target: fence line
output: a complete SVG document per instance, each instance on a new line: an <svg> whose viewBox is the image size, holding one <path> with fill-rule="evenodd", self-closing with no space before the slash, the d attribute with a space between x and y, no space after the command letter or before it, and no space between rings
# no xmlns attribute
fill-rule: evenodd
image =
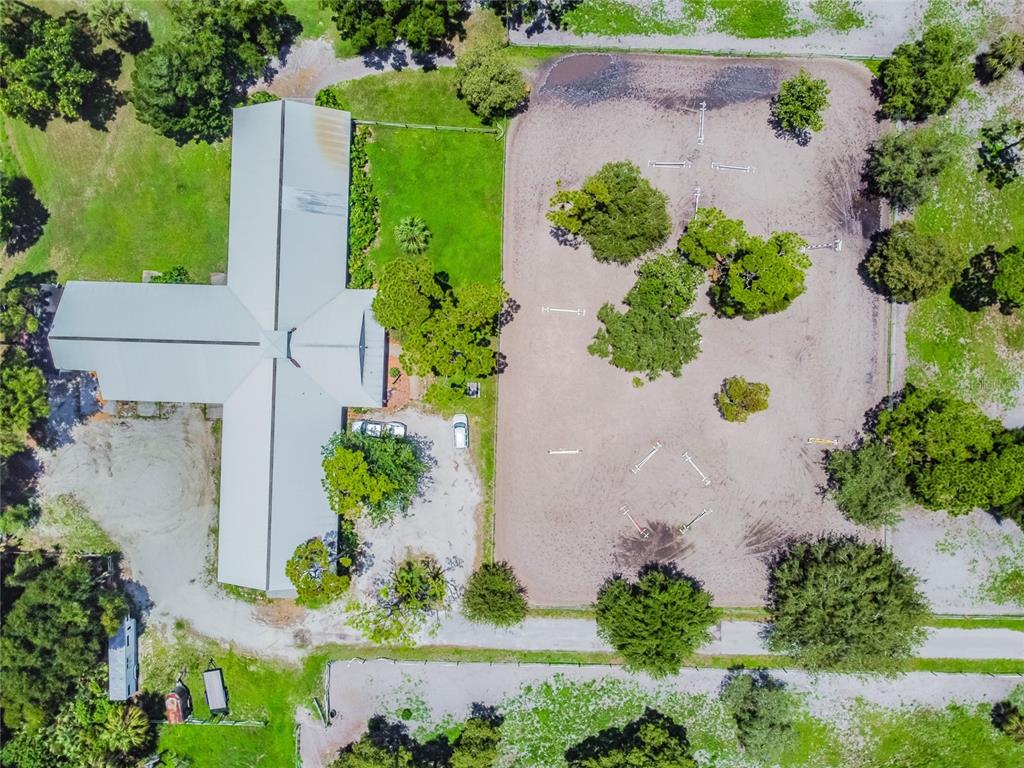
<svg viewBox="0 0 1024 768"><path fill-rule="evenodd" d="M785 53L768 51L763 52L740 49L710 49L690 48L642 47L606 45L590 45L583 43L554 43L519 41L511 41L508 47L517 47L539 49L550 49L553 56L561 54L570 55L577 53L595 53L650 54L729 57L744 58L825 58L858 61L870 61L886 57L881 55L875 56L870 55L804 52Z"/></svg>
<svg viewBox="0 0 1024 768"><path fill-rule="evenodd" d="M504 136L503 128L478 128L459 126L454 126L400 122L395 122L374 120L354 119L353 123L357 125L365 125L443 131L497 135L496 142Z"/></svg>

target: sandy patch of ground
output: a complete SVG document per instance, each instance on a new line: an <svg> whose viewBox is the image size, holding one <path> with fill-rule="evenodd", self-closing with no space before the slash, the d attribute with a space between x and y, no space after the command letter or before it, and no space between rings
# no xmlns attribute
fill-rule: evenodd
<svg viewBox="0 0 1024 768"><path fill-rule="evenodd" d="M1007 520L999 521L990 514L977 510L968 515L956 517L939 512L914 509L904 514L902 521L888 532L887 539L897 557L920 576L922 590L937 613L1020 614L1022 608L1011 604L1000 605L986 598L981 591L990 578L997 560L1024 546L1024 535L1014 521Z"/></svg>
<svg viewBox="0 0 1024 768"><path fill-rule="evenodd" d="M328 729L307 714L300 718L303 766L325 766L340 748L361 736L371 715L379 713L392 714L406 706L414 710L414 720L409 721L411 731L449 718L464 719L474 703L497 704L516 694L526 685L536 685L557 676L571 683L613 678L650 692L675 690L715 696L727 672L723 670L688 670L659 683L647 677L630 674L618 668L596 666L578 667L550 665L422 664L381 661L334 662L330 667L329 700L337 715ZM892 678L823 674L812 676L802 672L775 670L771 672L796 691L807 694L809 707L816 716L840 721L858 700L885 707L942 706L953 702L970 703L1003 699L1021 680L1016 676L958 675L912 673Z"/></svg>
<svg viewBox="0 0 1024 768"><path fill-rule="evenodd" d="M414 502L406 516L398 517L389 525L374 527L363 520L356 526L361 539L366 542L368 565L355 579L356 589L362 596L369 597L376 593L375 585L387 579L393 567L408 555L431 554L445 570L450 583L460 592L476 560L477 544L476 510L482 499L481 487L468 452L457 452L454 446L452 428L448 420L412 409L407 409L387 417L406 424L410 436L421 444L431 461L430 479L425 495Z"/></svg>
<svg viewBox="0 0 1024 768"><path fill-rule="evenodd" d="M229 597L210 579L216 515L214 473L217 447L210 426L197 406L179 405L165 419L94 418L73 428L70 443L41 456L43 469L38 488L43 504L72 495L124 553L124 563L131 580L129 588L148 621L169 626L181 618L202 635L235 644L246 651L297 659L313 644L361 642L359 635L346 627L341 604L310 612L287 600L257 605ZM482 495L473 465L455 453L448 421L408 409L398 415L413 436L426 442L435 463L425 496L415 502L410 515L387 527L362 529L373 563L356 581L358 591L369 595L373 579L386 573L391 561L410 551L433 554L448 570L448 577L460 590L476 557L476 510Z"/></svg>
<svg viewBox="0 0 1024 768"><path fill-rule="evenodd" d="M515 566L536 605L588 604L604 578L617 569L629 573L651 559L676 561L726 605L759 605L765 586L764 558L789 536L856 530L819 494L821 449L805 443L810 436L849 441L861 426L864 412L885 395L885 302L866 288L856 272L879 212L856 193L865 147L877 132L869 74L863 66L844 62L722 59L584 54L558 59L542 72L529 109L510 130L506 182L504 277L508 291L523 307L500 340L509 365L501 380L496 495L496 552ZM632 269L597 263L584 245L576 251L553 240L544 216L557 180L574 187L606 162L625 159L635 161L654 185L669 194L675 239L694 210L693 189L701 186L700 206L718 206L757 234L793 229L814 244L842 237L843 251L813 250L806 292L784 313L751 321L704 318L702 352L677 380L668 375L638 390L631 375L586 352L597 326L596 312L605 301L619 301L636 279ZM767 122L770 95L802 66L828 81L832 94L824 129L806 148L776 137ZM771 385L771 407L742 425L722 421L712 400L724 377L737 374ZM620 509L624 504L653 535L641 542ZM714 510L682 539L675 529L707 508ZM706 101L705 143L698 147L698 102ZM711 162L754 166L754 173L712 170ZM712 480L708 488L681 456L686 451ZM649 161L685 159L691 168L651 168ZM663 446L639 473L630 472L658 440ZM584 308L586 315L544 313L542 307ZM548 450L583 450L578 455L548 455ZM697 308L709 311L703 295Z"/></svg>

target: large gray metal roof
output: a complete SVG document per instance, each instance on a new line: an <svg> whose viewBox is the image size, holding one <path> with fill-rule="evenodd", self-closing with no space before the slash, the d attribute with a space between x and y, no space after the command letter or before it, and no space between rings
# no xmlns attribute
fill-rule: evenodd
<svg viewBox="0 0 1024 768"><path fill-rule="evenodd" d="M297 544L335 529L338 523L321 488L320 448L341 425L344 406L377 407L382 403L387 355L385 333L370 311L374 291L346 289L350 114L286 100L234 110L227 286L197 286L80 282L67 283L48 339L57 368L96 371L103 396L109 399L223 403L218 580L282 595L293 593L283 568Z"/></svg>

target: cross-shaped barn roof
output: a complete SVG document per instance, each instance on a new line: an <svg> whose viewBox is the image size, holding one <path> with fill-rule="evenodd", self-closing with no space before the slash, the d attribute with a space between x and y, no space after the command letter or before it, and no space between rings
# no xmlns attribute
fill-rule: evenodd
<svg viewBox="0 0 1024 768"><path fill-rule="evenodd" d="M283 570L298 543L337 530L337 520L321 488L321 446L341 427L343 406L380 407L383 398L387 355L385 333L370 311L374 291L346 289L350 114L288 100L234 110L227 284L222 286L146 284L71 281L65 286L48 339L55 363L59 369L96 371L103 396L112 400L223 403L218 570L219 581L267 591L273 597L295 593Z"/></svg>

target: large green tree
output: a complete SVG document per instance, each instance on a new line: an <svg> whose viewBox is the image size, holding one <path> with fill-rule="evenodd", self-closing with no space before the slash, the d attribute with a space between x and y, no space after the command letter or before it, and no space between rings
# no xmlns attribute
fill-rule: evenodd
<svg viewBox="0 0 1024 768"><path fill-rule="evenodd" d="M472 717L463 722L459 735L452 746L452 753L449 760L450 768L494 768L498 763L501 734L499 728L501 719L494 717Z"/></svg>
<svg viewBox="0 0 1024 768"><path fill-rule="evenodd" d="M777 95L771 105L771 118L781 131L804 141L808 140L810 132L822 131L824 124L821 114L828 106L830 90L824 79L813 78L806 70L802 69L797 75L782 82Z"/></svg>
<svg viewBox="0 0 1024 768"><path fill-rule="evenodd" d="M879 440L867 440L860 445L830 452L824 462L829 476L829 492L841 512L851 521L871 527L895 524L899 519L899 511L911 503L912 499L907 483L906 469L894 461L887 446Z"/></svg>
<svg viewBox="0 0 1024 768"><path fill-rule="evenodd" d="M511 567L506 561L485 563L470 576L463 597L463 613L472 621L502 627L512 626L520 623L526 618L527 610L526 591Z"/></svg>
<svg viewBox="0 0 1024 768"><path fill-rule="evenodd" d="M55 116L74 121L82 117L89 90L99 79L100 58L95 50L96 40L88 33L83 14L71 12L55 19L42 11L23 2L5 2L0 32L0 109L6 114L36 125L44 125Z"/></svg>
<svg viewBox="0 0 1024 768"><path fill-rule="evenodd" d="M622 727L608 728L567 750L565 756L569 768L695 768L697 764L692 755L685 728L670 717L648 707L640 717Z"/></svg>
<svg viewBox="0 0 1024 768"><path fill-rule="evenodd" d="M191 140L213 142L229 136L232 119L231 108L245 102L245 87L261 74L271 58L297 35L300 25L286 10L282 0L186 0L170 4L172 30L170 38L139 55L132 76L131 98L139 119L180 144Z"/></svg>
<svg viewBox="0 0 1024 768"><path fill-rule="evenodd" d="M926 29L919 40L897 46L890 57L882 62L879 68L878 79L883 111L890 117L896 119L922 120L933 114L943 114L957 101L973 78L970 57L973 52L973 43L957 29L950 25L936 25Z"/></svg>
<svg viewBox="0 0 1024 768"><path fill-rule="evenodd" d="M500 285L470 284L455 290L434 273L428 260L401 258L389 262L382 271L373 307L375 316L382 325L394 332L402 343L402 365L410 372L421 375L438 375L456 383L489 376L497 371L498 355L493 339L497 331L498 316L508 297Z"/></svg>
<svg viewBox="0 0 1024 768"><path fill-rule="evenodd" d="M898 302L911 302L927 297L952 284L959 274L964 265L960 254L941 236L920 232L913 221L900 221L879 235L865 261L867 272L892 299Z"/></svg>
<svg viewBox="0 0 1024 768"><path fill-rule="evenodd" d="M419 491L421 481L427 470L427 464L420 456L412 440L388 434L377 436L348 432L339 432L322 448L323 486L333 511L352 519L363 510L374 524L381 524L406 511Z"/></svg>
<svg viewBox="0 0 1024 768"><path fill-rule="evenodd" d="M351 580L348 574L339 574L339 567L346 569L352 565L351 557L334 557L332 551L321 538L312 538L298 546L286 564L285 573L296 590L296 604L319 607L341 597L348 589Z"/></svg>
<svg viewBox="0 0 1024 768"><path fill-rule="evenodd" d="M375 597L375 603L365 608L351 619L351 625L359 630L372 642L393 645L409 644L416 632L422 628L428 619L448 607L451 590L443 569L432 556L410 557L395 565L388 580L378 590Z"/></svg>
<svg viewBox="0 0 1024 768"><path fill-rule="evenodd" d="M663 244L670 233L671 223L667 208L667 196L649 183L635 164L624 161L607 164L585 181L580 189L560 189L551 199L547 217L553 226L581 239L591 247L594 257L600 261L627 263Z"/></svg>
<svg viewBox="0 0 1024 768"><path fill-rule="evenodd" d="M598 330L588 349L591 354L610 359L612 365L630 372L644 372L649 380L653 381L666 371L676 377L681 375L682 366L696 358L700 350L700 315L688 313L696 297L696 288L704 280L701 270L684 262L672 253L666 253L644 262L637 271L638 280L622 301L629 308L623 313L610 303L603 305L598 313L598 320L605 325Z"/></svg>
<svg viewBox="0 0 1024 768"><path fill-rule="evenodd" d="M914 499L930 509L943 509L955 514L967 512L975 508L994 509L1009 505L1024 495L1024 429L1004 429L1000 422L985 415L978 407L936 391L908 386L895 407L880 414L875 432L888 448L895 463L906 474Z"/></svg>
<svg viewBox="0 0 1024 768"><path fill-rule="evenodd" d="M763 670L741 670L730 675L723 687L720 697L723 706L735 722L738 738L747 754L766 764L773 764L784 750L793 743L798 703L794 696L785 690L784 684Z"/></svg>
<svg viewBox="0 0 1024 768"><path fill-rule="evenodd" d="M0 379L0 459L10 456L24 448L29 428L39 420L46 417L50 411L47 381L41 369L32 363L25 351L18 347L8 347L3 356L3 375Z"/></svg>
<svg viewBox="0 0 1024 768"><path fill-rule="evenodd" d="M448 39L462 32L461 18L463 9L462 0L345 0L322 0L321 5L333 13L333 17L342 38L348 40L360 51L387 48L400 39L404 40L415 53L426 53L443 48Z"/></svg>
<svg viewBox="0 0 1024 768"><path fill-rule="evenodd" d="M911 655L924 638L923 623L929 615L928 603L919 592L917 577L897 560L891 552L878 545L862 543L852 538L825 537L814 541L795 543L779 555L770 572L767 605L770 620L769 645L772 650L789 654L811 669L849 669L868 670L894 668Z"/></svg>
<svg viewBox="0 0 1024 768"><path fill-rule="evenodd" d="M651 564L640 571L636 582L630 582L619 574L609 578L600 589L595 605L598 634L619 652L631 670L646 672L655 678L678 672L686 657L702 644L710 640L710 628L720 614L712 605L712 595L672 566Z"/></svg>
<svg viewBox="0 0 1024 768"><path fill-rule="evenodd" d="M747 234L741 221L727 218L721 210L714 208L700 209L689 223L677 246L679 253L691 263L708 271L713 281L709 293L713 306L720 315L728 317L741 316L748 319L785 310L804 290L804 271L812 264L803 249L807 243L793 232L775 232L767 240Z"/></svg>
<svg viewBox="0 0 1024 768"><path fill-rule="evenodd" d="M870 191L873 195L886 198L895 209L907 210L921 203L934 187L937 177L957 155L949 134L931 127L888 132L871 145L865 169Z"/></svg>
<svg viewBox="0 0 1024 768"><path fill-rule="evenodd" d="M98 584L87 563L80 561L58 564L39 553L19 556L13 573L4 581L6 612L0 632L0 670L4 683L0 696L7 724L38 726L46 715L54 715L81 678L96 667L105 649L105 639L128 608L123 596Z"/></svg>
<svg viewBox="0 0 1024 768"><path fill-rule="evenodd" d="M459 56L456 65L455 85L458 95L465 101L472 111L486 121L490 121L513 112L525 102L529 95L530 89L519 69L502 56L500 47L491 45L472 48Z"/></svg>

